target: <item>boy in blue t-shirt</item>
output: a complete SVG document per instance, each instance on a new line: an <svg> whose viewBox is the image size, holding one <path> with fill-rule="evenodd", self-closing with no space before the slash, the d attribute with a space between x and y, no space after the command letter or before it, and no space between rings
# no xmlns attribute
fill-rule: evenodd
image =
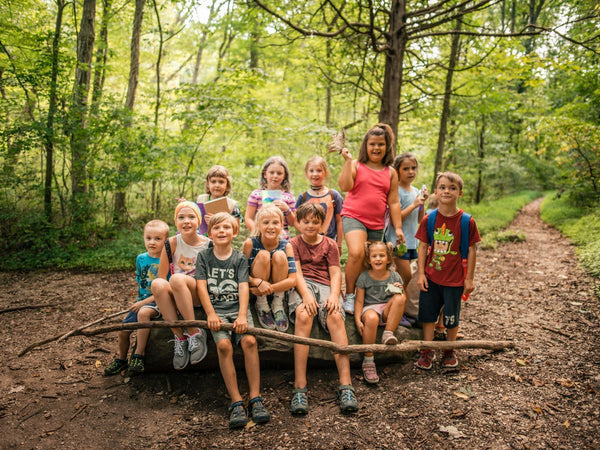
<svg viewBox="0 0 600 450"><path fill-rule="evenodd" d="M136 302L129 308L129 312L122 323L129 323L149 321L153 318L159 318L160 314L150 288L152 282L157 276L160 256L169 233L169 226L161 220L152 220L144 226L144 242L147 252L137 256L136 263L136 280L138 284L138 294ZM130 373L142 373L144 369L144 359L146 346L150 332L148 328L137 330L136 353L132 354L128 365L127 358L130 345L131 330L123 330L118 332L118 350L119 356L105 368L104 375L114 375L129 367Z"/></svg>

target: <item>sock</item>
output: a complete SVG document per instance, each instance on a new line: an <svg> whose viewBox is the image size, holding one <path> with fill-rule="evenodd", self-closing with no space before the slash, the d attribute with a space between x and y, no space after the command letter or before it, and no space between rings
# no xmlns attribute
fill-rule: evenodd
<svg viewBox="0 0 600 450"><path fill-rule="evenodd" d="M257 296L256 304L255 304L257 311L269 311L270 309L267 301L267 297L265 296Z"/></svg>
<svg viewBox="0 0 600 450"><path fill-rule="evenodd" d="M365 356L364 356L363 360L363 364L374 363L374 356L369 357Z"/></svg>
<svg viewBox="0 0 600 450"><path fill-rule="evenodd" d="M273 312L283 310L283 301L284 293L282 292L278 292L273 294L274 296L272 303L272 308Z"/></svg>

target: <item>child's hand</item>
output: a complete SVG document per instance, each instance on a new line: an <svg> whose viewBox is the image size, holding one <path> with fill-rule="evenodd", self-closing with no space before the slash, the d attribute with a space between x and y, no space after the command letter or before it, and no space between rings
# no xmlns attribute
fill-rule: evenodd
<svg viewBox="0 0 600 450"><path fill-rule="evenodd" d="M281 200L276 200L271 203L276 206L285 214L290 212L290 208L288 204Z"/></svg>
<svg viewBox="0 0 600 450"><path fill-rule="evenodd" d="M465 279L464 284L464 288L463 295L465 295L466 296L471 294L474 290L475 289L474 280Z"/></svg>
<svg viewBox="0 0 600 450"><path fill-rule="evenodd" d="M400 228L396 228L397 241L396 244L399 242L404 243L406 243L405 237L401 227Z"/></svg>
<svg viewBox="0 0 600 450"><path fill-rule="evenodd" d="M303 299L303 304L306 311L309 315L314 317L317 313L318 309L318 305L315 299L311 294L308 298Z"/></svg>
<svg viewBox="0 0 600 450"><path fill-rule="evenodd" d="M268 295L273 293L273 289L271 283L270 283L266 280L263 279L261 283L256 288L257 291L259 295Z"/></svg>
<svg viewBox="0 0 600 450"><path fill-rule="evenodd" d="M420 290L426 292L427 292L428 288L428 284L426 276L423 274L424 275L419 274L417 283Z"/></svg>
<svg viewBox="0 0 600 450"><path fill-rule="evenodd" d="M142 306L141 302L135 302L129 309L129 311L136 313L140 310L143 305Z"/></svg>
<svg viewBox="0 0 600 450"><path fill-rule="evenodd" d="M205 214L204 214L203 218L205 223L208 224L209 221L213 214L207 213Z"/></svg>
<svg viewBox="0 0 600 450"><path fill-rule="evenodd" d="M238 316L234 322L233 324L234 330L237 334L242 334L246 333L248 329L248 325L246 317Z"/></svg>
<svg viewBox="0 0 600 450"><path fill-rule="evenodd" d="M343 148L341 151L341 154L346 161L351 160L352 160L352 157L348 149L347 148Z"/></svg>
<svg viewBox="0 0 600 450"><path fill-rule="evenodd" d="M220 330L221 319L220 319L216 313L213 312L207 315L207 320L208 326L210 330L216 331Z"/></svg>
<svg viewBox="0 0 600 450"><path fill-rule="evenodd" d="M326 301L325 307L326 307L328 314L332 314L335 312L339 312L340 310L340 303L338 298L337 297L329 296Z"/></svg>
<svg viewBox="0 0 600 450"><path fill-rule="evenodd" d="M415 208L415 209L420 207L424 205L424 202L427 197L426 196L420 197L422 196L418 195L415 198L414 202L413 200L413 205Z"/></svg>
<svg viewBox="0 0 600 450"><path fill-rule="evenodd" d="M355 313L355 322L357 331L361 337L363 336L364 326L364 325L356 313L356 310Z"/></svg>

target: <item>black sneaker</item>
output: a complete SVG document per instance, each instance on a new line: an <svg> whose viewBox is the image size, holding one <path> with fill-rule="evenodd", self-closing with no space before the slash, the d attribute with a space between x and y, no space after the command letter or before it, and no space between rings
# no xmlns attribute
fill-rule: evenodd
<svg viewBox="0 0 600 450"><path fill-rule="evenodd" d="M125 369L127 369L128 365L127 360L123 360L118 358L115 358L104 370L104 375L109 376L115 375L119 373Z"/></svg>
<svg viewBox="0 0 600 450"><path fill-rule="evenodd" d="M142 355L137 354L133 354L130 359L128 368L131 373L135 374L139 374L144 372L144 356Z"/></svg>
<svg viewBox="0 0 600 450"><path fill-rule="evenodd" d="M230 417L229 420L229 427L232 429L244 427L247 424L248 420L246 412L243 401L237 401L230 405L229 410Z"/></svg>
<svg viewBox="0 0 600 450"><path fill-rule="evenodd" d="M264 405L262 397L255 397L249 401L248 406L249 414L254 422L258 424L265 423L270 420L270 414Z"/></svg>

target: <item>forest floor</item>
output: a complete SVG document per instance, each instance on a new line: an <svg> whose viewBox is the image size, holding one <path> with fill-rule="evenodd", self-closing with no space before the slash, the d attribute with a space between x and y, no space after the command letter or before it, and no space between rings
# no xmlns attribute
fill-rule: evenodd
<svg viewBox="0 0 600 450"><path fill-rule="evenodd" d="M461 350L459 371L443 374L435 362L433 371L423 372L415 368L416 353L392 365L379 367L381 382L374 387L365 385L358 369L353 369L353 381L361 407L356 415L341 415L335 400L336 372L332 369L309 370L309 416L295 419L288 411L293 375L292 370L262 370L262 382L266 403L273 417L269 424L228 431L226 390L218 372L147 374L133 378L103 377L103 368L112 360L117 336L78 337L37 349L20 358L18 352L31 343L125 308L136 292L132 273L89 274L62 272L0 273L0 308L35 303L59 303L61 307L19 311L1 314L0 421L1 448L176 448L199 447L224 448L444 448L600 448L600 332L600 306L591 286L595 282L577 267L573 246L559 232L539 221L539 200L526 206L509 228L523 231L528 238L523 242L502 244L496 251L479 251L477 260L476 291L463 306L461 327L468 339L514 340L517 348L505 351ZM243 392L248 388L242 374L240 381Z"/></svg>

